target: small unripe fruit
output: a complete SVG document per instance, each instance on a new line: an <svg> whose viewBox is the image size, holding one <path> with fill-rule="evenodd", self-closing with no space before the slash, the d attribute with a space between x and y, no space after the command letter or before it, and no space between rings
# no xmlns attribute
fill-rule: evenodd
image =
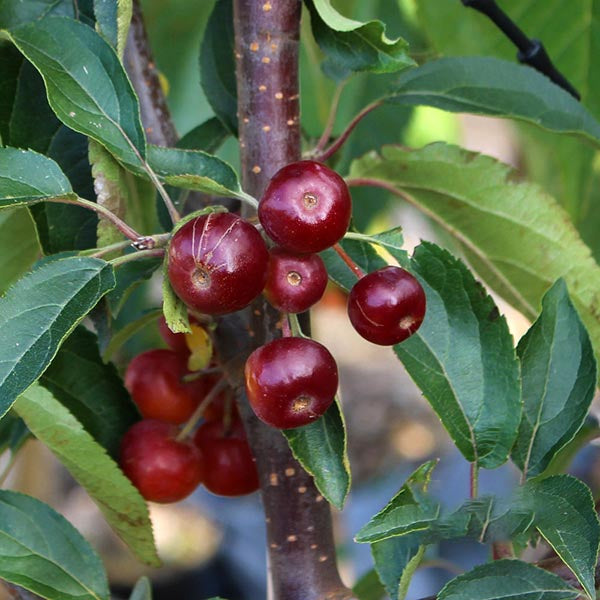
<svg viewBox="0 0 600 600"><path fill-rule="evenodd" d="M192 414L207 392L207 382L200 378L188 383L183 382L182 378L188 373L187 367L187 357L168 349L155 349L137 355L128 365L125 377L125 384L143 417L149 419L156 419L175 424L180 424L186 421Z"/></svg>
<svg viewBox="0 0 600 600"><path fill-rule="evenodd" d="M336 363L332 355L322 344L309 339L294 337L288 337L275 340L255 350L248 358L245 368L246 387L249 403L258 417L271 426L283 429L298 427L312 422L323 414L334 400L338 384L338 372Z"/></svg>
<svg viewBox="0 0 600 600"><path fill-rule="evenodd" d="M420 326L425 316L426 306L426 298L424 290L416 278L407 271L399 267L389 266L367 274L354 285L348 298L348 313L351 323L359 334L367 340L380 345L392 345L403 341L413 334Z"/></svg>
<svg viewBox="0 0 600 600"><path fill-rule="evenodd" d="M155 420L143 420L133 425L124 436L121 446L120 465L126 475L146 500L163 503L176 502L188 496L202 481L204 474L204 464L202 454L198 447L189 441L176 441L178 430L175 426Z"/></svg>
<svg viewBox="0 0 600 600"><path fill-rule="evenodd" d="M226 430L222 422L207 422L200 426L194 437L194 442L202 452L205 463L205 469L204 486L213 493L224 496L238 496L252 493L259 488L258 474L254 458L248 444L243 426L238 418L233 420L230 427Z"/></svg>
<svg viewBox="0 0 600 600"><path fill-rule="evenodd" d="M300 161L285 166L274 175L263 195L258 210L259 219L269 237L286 250L297 253L314 253L319 252L337 243L345 234L349 225L351 214L351 197L347 186L342 177L324 165L314 161Z"/></svg>
<svg viewBox="0 0 600 600"><path fill-rule="evenodd" d="M328 278L325 266L321 258L316 254L297 255L280 248L275 248L270 251L270 259L267 280L264 291L267 300L276 308L284 312L293 313L299 313L307 310L321 299L326 288Z"/></svg>
<svg viewBox="0 0 600 600"><path fill-rule="evenodd" d="M201 313L216 315L228 313L242 309L261 293L265 283L268 260L268 250L259 232L250 223L231 213L212 213L193 219L184 225L174 234L169 246L168 257L168 277L173 289L185 304Z"/></svg>

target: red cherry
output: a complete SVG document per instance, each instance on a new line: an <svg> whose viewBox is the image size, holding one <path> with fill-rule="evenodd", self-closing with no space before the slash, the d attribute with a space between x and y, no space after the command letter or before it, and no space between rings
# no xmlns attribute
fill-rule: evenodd
<svg viewBox="0 0 600 600"><path fill-rule="evenodd" d="M158 322L159 333L167 345L175 352L188 355L190 352L185 339L185 334L181 333L175 333L171 331L166 322L164 316L160 316Z"/></svg>
<svg viewBox="0 0 600 600"><path fill-rule="evenodd" d="M182 355L166 349L157 349L145 352L137 356L129 363L125 377L125 385L144 418L155 419L175 424L181 424L189 418L208 391L209 383L200 378L188 383L182 382L183 375L189 374L186 365L187 359Z"/></svg>
<svg viewBox="0 0 600 600"><path fill-rule="evenodd" d="M258 417L268 424L281 429L293 428L311 423L325 412L333 401L338 385L338 372L336 363L333 357L323 345L310 339L291 337L275 340L255 350L248 358L245 368L246 388L250 404Z"/></svg>
<svg viewBox="0 0 600 600"><path fill-rule="evenodd" d="M380 345L393 345L406 339L418 329L424 319L426 308L426 298L423 288L416 278L407 271L399 267L389 266L366 275L354 285L350 293L348 303L348 313L351 323L359 334L367 340Z"/></svg>
<svg viewBox="0 0 600 600"><path fill-rule="evenodd" d="M265 296L274 307L282 311L292 313L299 313L307 310L322 298L326 287L328 278L326 269L322 259L316 254L299 255L290 253L281 248L275 248L270 251L270 257L267 280L264 291Z"/></svg>
<svg viewBox="0 0 600 600"><path fill-rule="evenodd" d="M248 444L243 426L239 419L234 419L229 430L225 431L223 422L207 422L200 426L194 437L194 441L203 454L205 462L205 469L204 486L213 493L224 496L238 496L255 492L259 487L258 474L254 458Z"/></svg>
<svg viewBox="0 0 600 600"><path fill-rule="evenodd" d="M301 253L310 253L319 252L337 243L347 231L351 215L351 198L347 185L339 175L324 165L314 161L301 161L285 166L273 176L259 204L258 217L266 232L278 245L292 252Z"/></svg>
<svg viewBox="0 0 600 600"><path fill-rule="evenodd" d="M235 215L228 213L211 213L191 220L175 233L170 242L168 254L168 277L175 292L188 306L202 313L215 315L233 312L245 307L262 292L266 278L268 251L260 234L254 226Z"/></svg>
<svg viewBox="0 0 600 600"><path fill-rule="evenodd" d="M203 479L205 469L202 454L199 448L189 441L176 441L178 430L175 426L155 420L144 420L132 425L123 438L121 446L120 465L124 472L145 499L156 502L166 503L179 501L189 495Z"/></svg>

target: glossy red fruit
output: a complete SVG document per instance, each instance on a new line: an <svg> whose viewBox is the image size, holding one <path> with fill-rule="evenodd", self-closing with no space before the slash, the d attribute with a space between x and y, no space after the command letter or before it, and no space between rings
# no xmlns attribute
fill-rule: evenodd
<svg viewBox="0 0 600 600"><path fill-rule="evenodd" d="M299 313L307 310L321 299L326 288L328 279L327 271L322 259L316 254L297 255L280 248L275 248L270 251L270 257L267 280L264 291L267 300L276 308L284 312L293 313Z"/></svg>
<svg viewBox="0 0 600 600"><path fill-rule="evenodd" d="M163 349L158 349L145 352L137 356L129 363L125 377L125 385L144 418L155 419L175 424L180 424L186 421L192 414L209 389L209 383L201 378L188 383L182 382L182 377L188 373L186 366L186 357L171 350Z"/></svg>
<svg viewBox="0 0 600 600"><path fill-rule="evenodd" d="M203 457L199 448L190 441L177 442L178 427L155 420L143 420L133 425L126 433L121 443L120 465L124 472L145 499L162 503L176 502L188 496L203 480L205 470Z"/></svg>
<svg viewBox="0 0 600 600"><path fill-rule="evenodd" d="M407 271L399 267L389 266L370 273L359 280L351 290L348 301L348 313L351 323L359 334L367 340L380 345L392 345L407 339L419 328L424 318L426 309L426 298L424 290L416 278Z"/></svg>
<svg viewBox="0 0 600 600"><path fill-rule="evenodd" d="M286 166L277 172L271 180L260 202L258 212L259 219L269 237L282 247L292 252L301 253L312 253L319 252L337 243L347 231L351 215L351 198L347 185L339 175L324 165L314 161L300 161Z"/></svg>
<svg viewBox="0 0 600 600"><path fill-rule="evenodd" d="M311 423L323 414L332 403L338 386L338 370L334 358L322 344L305 338L289 337L275 340L255 350L248 358L245 368L246 388L250 404L258 417L268 424L281 429L293 428Z"/></svg>
<svg viewBox="0 0 600 600"><path fill-rule="evenodd" d="M204 486L213 493L224 496L238 496L252 493L259 488L258 474L254 458L248 444L243 426L239 419L235 419L231 424L230 428L226 431L222 422L207 422L200 426L194 437L194 442L201 451L205 461L205 469Z"/></svg>
<svg viewBox="0 0 600 600"><path fill-rule="evenodd" d="M232 213L211 213L191 220L175 233L169 245L168 260L168 276L173 289L186 305L202 313L215 315L233 312L245 307L262 292L265 283L268 260L268 251L262 237L254 226Z"/></svg>
<svg viewBox="0 0 600 600"><path fill-rule="evenodd" d="M167 345L175 352L186 355L190 353L185 338L185 334L181 333L175 333L170 330L165 320L164 316L160 316L158 322L159 333Z"/></svg>

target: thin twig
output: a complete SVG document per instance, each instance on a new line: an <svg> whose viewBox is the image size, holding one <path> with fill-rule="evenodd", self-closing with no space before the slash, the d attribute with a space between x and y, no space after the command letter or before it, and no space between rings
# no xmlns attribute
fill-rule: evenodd
<svg viewBox="0 0 600 600"><path fill-rule="evenodd" d="M142 250L137 252L118 257L108 262L115 267L119 266L125 263L133 261L151 257L160 257L164 256L165 250L161 248L154 249Z"/></svg>
<svg viewBox="0 0 600 600"><path fill-rule="evenodd" d="M356 263L345 251L339 243L336 243L333 248L344 262L352 271L356 275L358 279L360 279L365 276L365 273Z"/></svg>
<svg viewBox="0 0 600 600"><path fill-rule="evenodd" d="M175 439L180 442L187 438L187 437L195 427L202 416L206 408L228 384L226 379L223 377L217 382L204 399L203 399L185 425Z"/></svg>
<svg viewBox="0 0 600 600"><path fill-rule="evenodd" d="M341 94L347 82L348 81L342 81L336 88L332 100L330 111L326 125L322 134L318 142L313 151L309 153L309 156L319 156L323 151L330 138L335 122Z"/></svg>

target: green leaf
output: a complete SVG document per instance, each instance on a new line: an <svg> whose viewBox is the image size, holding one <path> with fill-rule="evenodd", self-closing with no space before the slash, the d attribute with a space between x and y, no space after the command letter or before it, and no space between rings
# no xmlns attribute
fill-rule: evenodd
<svg viewBox="0 0 600 600"><path fill-rule="evenodd" d="M408 339L394 347L396 353L435 411L457 446L467 460L485 468L495 468L506 461L516 436L521 414L521 403L519 383L519 367L506 321L499 313L492 299L463 263L448 252L430 243L422 243L415 251L411 261L411 269L425 289L427 300L426 316L419 330Z"/></svg>
<svg viewBox="0 0 600 600"><path fill-rule="evenodd" d="M121 329L113 334L108 344L102 353L102 357L105 362L110 360L119 348L139 331L144 328L150 323L156 321L159 316L163 314L162 309L158 309L147 312L139 318L130 322Z"/></svg>
<svg viewBox="0 0 600 600"><path fill-rule="evenodd" d="M130 596L129 600L152 600L152 592L151 585L149 580L146 576L142 576L137 582Z"/></svg>
<svg viewBox="0 0 600 600"><path fill-rule="evenodd" d="M238 177L230 165L213 155L200 151L161 147L150 145L148 149L149 155L148 162L161 180L170 185L226 197L243 197Z"/></svg>
<svg viewBox="0 0 600 600"><path fill-rule="evenodd" d="M438 600L575 600L580 593L568 585L558 576L538 568L530 564L517 560L498 560L477 567L472 570L451 580L438 594Z"/></svg>
<svg viewBox="0 0 600 600"><path fill-rule="evenodd" d="M393 190L434 220L457 240L471 265L493 289L529 318L535 318L544 293L560 277L564 278L579 314L590 335L596 356L600 355L600 269L562 209L536 185L515 182L510 168L489 157L478 155L446 144L434 144L413 152L406 152L398 148L384 147L381 156L370 154L353 163L350 178L364 178Z"/></svg>
<svg viewBox="0 0 600 600"><path fill-rule="evenodd" d="M166 323L173 333L191 333L191 329L189 323L189 319L187 307L178 297L170 284L167 272L167 264L168 250L163 265L163 282L162 286L163 298L162 308Z"/></svg>
<svg viewBox="0 0 600 600"><path fill-rule="evenodd" d="M464 57L460 58L445 58L429 62L402 75L386 102L413 106L426 105L452 112L465 112L509 118L525 121L554 132L572 134L588 140L600 148L600 123L572 96L540 73L529 67L489 57Z"/></svg>
<svg viewBox="0 0 600 600"><path fill-rule="evenodd" d="M54 161L36 152L7 147L2 147L0 151L0 208L37 202L49 199L66 197L72 199L76 199L69 181Z"/></svg>
<svg viewBox="0 0 600 600"><path fill-rule="evenodd" d="M8 450L14 454L19 450L31 434L23 420L10 410L0 421L0 454Z"/></svg>
<svg viewBox="0 0 600 600"><path fill-rule="evenodd" d="M0 577L50 600L109 600L108 583L101 560L85 539L67 520L44 503L25 495L7 490L0 490L0 553L2 557L0 564Z"/></svg>
<svg viewBox="0 0 600 600"><path fill-rule="evenodd" d="M2 252L0 254L0 294L4 293L9 286L20 276L29 269L40 253L40 249L34 225L29 213L25 208L0 211L0 236Z"/></svg>
<svg viewBox="0 0 600 600"><path fill-rule="evenodd" d="M235 73L233 12L233 0L218 0L215 5L207 23L202 42L200 56L200 76L202 88L211 107L223 124L233 135L237 136L238 127L237 108L237 86Z"/></svg>
<svg viewBox="0 0 600 600"><path fill-rule="evenodd" d="M591 492L583 482L569 475L555 475L539 482L530 481L525 488L524 496L530 500L532 510L535 514L535 527L563 561L573 572L591 600L595 598L595 588L594 577L600 541L600 525Z"/></svg>
<svg viewBox="0 0 600 600"><path fill-rule="evenodd" d="M50 15L58 15L75 18L74 5L71 1L57 0L27 0L25 3L21 0L2 0L0 7L0 29L8 29L26 23L40 19Z"/></svg>
<svg viewBox="0 0 600 600"><path fill-rule="evenodd" d="M96 28L111 44L116 50L118 55L122 58L125 47L130 22L132 14L132 0L94 0L94 13L96 20Z"/></svg>
<svg viewBox="0 0 600 600"><path fill-rule="evenodd" d="M230 135L230 133L225 127L220 119L213 117L194 128L182 137L177 143L178 148L190 150L200 150L210 154L216 152Z"/></svg>
<svg viewBox="0 0 600 600"><path fill-rule="evenodd" d="M359 530L355 537L355 541L359 543L369 543L378 542L396 536L402 536L427 529L430 523L436 521L439 515L440 505L424 496L424 492L427 488L433 470L437 464L436 460L426 462L411 474L398 492L382 510L371 518L369 522Z"/></svg>
<svg viewBox="0 0 600 600"><path fill-rule="evenodd" d="M18 85L20 69L23 62L22 56L12 45L0 43L0 86L3 92L0 96L0 144L5 145L10 143L9 127L14 105Z"/></svg>
<svg viewBox="0 0 600 600"><path fill-rule="evenodd" d="M15 283L0 300L0 337L2 344L0 351L0 415L5 414L16 398L40 376L54 357L61 343L107 291L115 285L112 267L103 260L91 258L70 257L46 261Z"/></svg>
<svg viewBox="0 0 600 600"><path fill-rule="evenodd" d="M138 101L125 72L115 52L104 39L91 28L76 21L60 17L50 17L43 20L12 29L7 35L25 56L38 70L44 79L50 105L60 120L69 127L90 137L106 147L117 159L139 172L142 166L140 158L145 156L145 137L140 121ZM65 38L69 40L69 44L64 43Z"/></svg>
<svg viewBox="0 0 600 600"><path fill-rule="evenodd" d="M543 298L541 315L519 343L517 352L521 361L521 373L524 409L518 435L511 456L526 477L535 477L545 470L555 455L573 438L584 422L593 397L596 383L596 365L590 340L570 300L564 280L559 279Z"/></svg>
<svg viewBox="0 0 600 600"><path fill-rule="evenodd" d="M376 571L386 590L391 600L403 600L406 595L410 582L423 557L425 546L421 544L420 533L387 539L371 544L371 551L374 559Z"/></svg>
<svg viewBox="0 0 600 600"><path fill-rule="evenodd" d="M162 263L160 258L154 257L148 257L120 264L115 269L116 284L115 288L108 293L106 297L112 315L116 318L128 297L136 287L151 277L156 270L160 267Z"/></svg>
<svg viewBox="0 0 600 600"><path fill-rule="evenodd" d="M99 354L97 339L95 334L79 326L64 342L52 362L40 378L40 384L51 392L57 400L69 410L85 429L113 458L117 459L121 440L127 429L139 419L139 415L113 364L104 364Z"/></svg>
<svg viewBox="0 0 600 600"><path fill-rule="evenodd" d="M384 600L386 591L380 581L375 569L371 569L359 578L351 590L358 600Z"/></svg>
<svg viewBox="0 0 600 600"><path fill-rule="evenodd" d="M151 524L146 504L141 496L117 465L83 428L77 419L48 391L38 385L34 385L18 398L14 409L24 420L34 435L52 451L71 474L86 490L98 506L111 526L141 561L157 567L159 563L154 544Z"/></svg>
<svg viewBox="0 0 600 600"><path fill-rule="evenodd" d="M318 489L325 498L338 509L342 509L350 487L351 478L347 452L347 441L345 424L340 406L336 399L322 417L308 425L283 431L293 455L313 478Z"/></svg>
<svg viewBox="0 0 600 600"><path fill-rule="evenodd" d="M364 23L347 18L336 11L329 0L305 0L310 13L313 35L327 58L323 66L326 73L337 79L344 79L353 72L368 71L379 73L389 73L399 71L415 64L407 53L408 43L400 37L392 41L385 34L385 25L377 20Z"/></svg>

